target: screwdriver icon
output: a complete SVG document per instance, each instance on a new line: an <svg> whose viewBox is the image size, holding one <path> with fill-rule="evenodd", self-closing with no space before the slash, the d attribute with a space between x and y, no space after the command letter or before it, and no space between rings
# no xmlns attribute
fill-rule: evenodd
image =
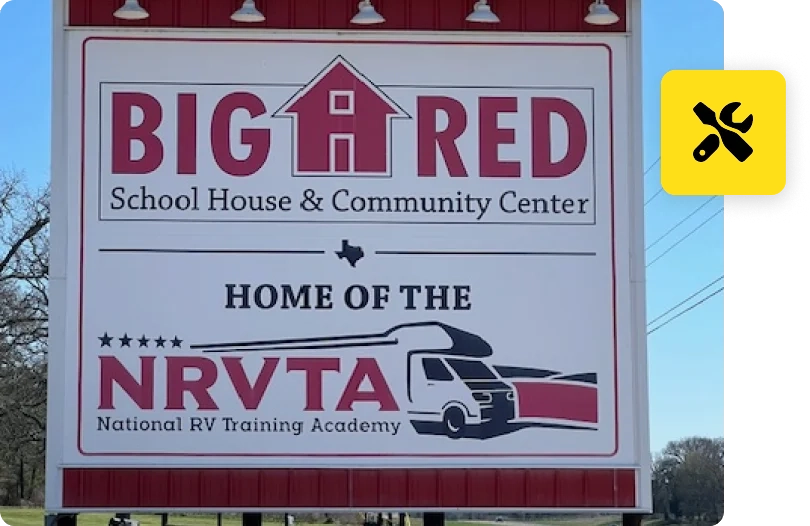
<svg viewBox="0 0 810 526"><path fill-rule="evenodd" d="M737 133L724 127L719 124L715 112L703 103L700 102L692 109L702 123L715 129L717 133L708 135L693 151L693 156L697 162L703 162L707 160L718 150L722 140L723 145L738 161L743 162L753 153L753 148ZM726 105L720 112L720 122L729 127L746 134L753 124L753 115L750 115L740 123L735 123L732 116L734 111L742 104L738 102L733 102Z"/></svg>

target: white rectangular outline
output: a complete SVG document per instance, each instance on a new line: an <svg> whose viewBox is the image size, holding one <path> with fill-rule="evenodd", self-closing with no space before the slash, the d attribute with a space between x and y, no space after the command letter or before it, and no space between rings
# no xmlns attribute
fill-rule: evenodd
<svg viewBox="0 0 810 526"><path fill-rule="evenodd" d="M609 44L603 42L591 43L583 43L580 37L567 37L557 36L564 41L572 40L573 45L585 45L606 48L609 52L607 56L608 60L607 63L609 72L613 72L611 54L612 49L621 49L628 57L627 63L631 62L630 49L630 40L624 39L621 43ZM141 36L136 32L134 37L131 35L125 36L93 36L85 37L83 41L84 49L86 50L87 43L92 40L129 40L136 39L159 40L166 37L155 37ZM627 155L629 169L633 170L633 154L636 143L622 142L622 149L626 149L624 153ZM631 226L635 223L631 220L629 228L631 242L639 246L643 246L643 228L638 233L638 238L636 239L636 232ZM567 42L549 42L544 38L538 38L535 43L534 39L530 40L529 44L536 44L542 46L565 46L570 44ZM445 38L431 38L430 42L441 42L446 41L457 45L460 38L456 35L450 35ZM581 455L571 454L565 454L543 455L527 455L536 458L540 456L553 456L559 458L567 458L572 457L581 458ZM615 448L612 453L604 455L598 454L599 457L614 457L619 451L618 435L615 436ZM640 115L640 109L635 110L630 102L627 104L631 106L627 111L629 123L633 115ZM624 77L624 81L631 86L634 78L630 73L629 68L625 68ZM85 456L99 456L103 455L108 456L115 454L100 452L90 453L86 452L80 447L81 454ZM420 39L414 38L406 41L398 40L392 41L396 44L411 44L418 43ZM644 459L649 457L649 453L643 452L649 450L646 448L639 454L637 450L634 458ZM468 41L478 43L481 37L477 35L462 39L462 43ZM614 341L614 379L617 372L617 359L616 354L618 351ZM614 96L613 83L611 82L611 88L609 92L610 100L609 107L613 108ZM644 375L644 382L646 382L646 367L639 370L634 367L634 375L639 373ZM642 169L641 162L641 157L639 156L635 172L640 173ZM629 186L633 196L637 195L632 191L636 186L631 178ZM614 141L610 140L610 148L615 152L617 151ZM619 417L620 409L616 408L614 421ZM326 171L323 175L328 175L332 177L338 177L334 174ZM632 261L629 264L631 273L635 267ZM79 356L81 362L82 353L80 341L79 348ZM512 45L524 46L524 42L516 42ZM614 391L614 399L618 400L618 391ZM634 429L632 431L634 435L638 436L638 430ZM643 198L638 197L637 201L643 204ZM611 171L615 170L612 161L610 167ZM616 189L615 184L611 184L614 193ZM631 295L635 297L632 293L634 289L631 282ZM644 383L644 391L641 392L646 394L646 383ZM640 216L637 221L642 221L644 216ZM303 42L313 42L304 38ZM234 41L229 38L224 39L230 42ZM79 404L79 410L80 412L83 404ZM643 295L640 300L643 304L644 300ZM135 456L142 456L142 454L136 453ZM357 175L349 175L349 177L357 177ZM492 456L490 453L482 456ZM635 407L638 407L637 403L634 401ZM79 433L83 429L79 426ZM612 111L609 115L612 120ZM616 430L620 429L617 423ZM206 38L202 38L202 40L211 40ZM644 268L642 263L639 268ZM642 417L647 417L646 412ZM633 215L639 215L635 211ZM483 455L475 455L477 458ZM148 455L153 457L154 453ZM352 43L357 43L357 41L352 41ZM632 134L632 129L628 132ZM612 246L611 250L616 250ZM615 37L608 37L611 38L615 40ZM631 297L630 302L634 301ZM82 440L79 436L78 441ZM636 393L638 397L641 394ZM646 408L646 399L644 402ZM332 466L331 463L326 466ZM85 60L84 54L82 59ZM194 40L193 36L190 40ZM635 463L632 467L636 467ZM249 37L248 40L253 40ZM85 111L83 106L82 111ZM611 139L613 135L611 132ZM630 206L637 206L637 204ZM592 454L590 456L597 456ZM234 40L239 41L240 39Z"/></svg>
<svg viewBox="0 0 810 526"><path fill-rule="evenodd" d="M352 90L329 90L329 114L333 116L354 116L355 104L355 97L354 99L355 92ZM349 106L347 109L336 108L336 101L337 97L342 97L344 96L348 98Z"/></svg>
<svg viewBox="0 0 810 526"><path fill-rule="evenodd" d="M66 293L64 289L67 233L65 224L68 217L68 196L66 192L66 170L59 161L65 159L66 95L67 74L66 23L67 0L56 0L53 9L53 49L52 140L51 151L54 162L51 178L54 227L51 232L52 247L51 287L61 280L63 286L53 291L52 329L49 343L52 350L64 349L67 343L64 325L65 305L64 301ZM605 511L650 511L651 505L649 464L649 430L641 427L648 424L648 413L644 297L644 275L637 275L643 272L644 252L637 249L631 259L634 266L631 279L635 306L635 354L638 359L635 370L635 390L638 415L635 448L638 462L637 503L635 508L605 508ZM633 32L617 33L611 35L628 37L630 65L628 71L631 95L628 100L631 114L630 128L632 141L627 147L631 153L630 172L637 174L628 181L635 203L643 187L638 182L643 169L642 160L641 98L636 96L641 91L640 65L641 37L640 30L641 0L631 0L628 16L628 28L633 27ZM64 466L64 444L60 439L47 441L46 482L46 511L51 512L63 510L61 473ZM63 373L64 353L54 352L49 357L49 391L58 393L68 387L68 382ZM48 429L61 433L65 400L52 395L48 401ZM457 33L440 34L415 31L411 39L417 42L427 37L440 40L448 38L464 38ZM589 37L591 33L573 34L547 33L543 37L570 39ZM638 222L634 234L636 248L643 247L643 223ZM549 508L556 513L581 512L580 508ZM312 38L328 38L330 32L313 33ZM380 38L379 34L373 36L358 34L356 39ZM227 30L193 30L204 33L223 32ZM121 33L139 33L117 27ZM107 463L111 467L122 463L118 462ZM643 209L634 211L634 215L643 213Z"/></svg>
<svg viewBox="0 0 810 526"><path fill-rule="evenodd" d="M350 133L329 133L329 169L331 174L350 175L355 173L355 159L356 155L355 140L354 134ZM337 154L336 150L339 141L345 141L349 143L348 160L348 166L347 170L338 170L336 165L337 163Z"/></svg>

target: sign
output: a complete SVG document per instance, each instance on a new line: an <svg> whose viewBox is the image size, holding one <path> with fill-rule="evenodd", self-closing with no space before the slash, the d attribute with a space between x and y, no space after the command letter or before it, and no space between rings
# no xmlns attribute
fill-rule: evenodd
<svg viewBox="0 0 810 526"><path fill-rule="evenodd" d="M780 72L771 70L671 70L661 80L661 182L664 189L672 195L775 195L782 191L786 183L786 80Z"/></svg>
<svg viewBox="0 0 810 526"><path fill-rule="evenodd" d="M629 113L627 48L624 38L493 40L477 37L335 40L302 36L257 40L144 36L88 37L79 31L70 33L68 53L78 63L69 112L70 196L66 386L64 426L66 463L78 465L149 464L176 466L545 466L638 465L645 382L636 366L636 338L630 270L636 240L631 221L639 205L630 183Z"/></svg>

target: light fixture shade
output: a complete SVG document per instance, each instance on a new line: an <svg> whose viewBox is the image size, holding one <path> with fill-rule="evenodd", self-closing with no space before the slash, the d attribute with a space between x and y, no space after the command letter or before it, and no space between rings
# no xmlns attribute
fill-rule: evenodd
<svg viewBox="0 0 810 526"><path fill-rule="evenodd" d="M265 16L257 9L254 0L245 0L240 8L230 16L233 21L249 23L263 22L265 20Z"/></svg>
<svg viewBox="0 0 810 526"><path fill-rule="evenodd" d="M140 5L138 0L125 0L124 4L114 12L114 17L125 20L141 20L149 17L149 13Z"/></svg>
<svg viewBox="0 0 810 526"><path fill-rule="evenodd" d="M614 13L604 2L604 0L595 0L589 7L589 13L585 18L585 22L594 25L608 25L613 24L619 21L619 16Z"/></svg>
<svg viewBox="0 0 810 526"><path fill-rule="evenodd" d="M488 4L487 0L478 0L475 4L473 10L465 20L469 22L484 23L499 23L500 19L492 12L491 8Z"/></svg>
<svg viewBox="0 0 810 526"><path fill-rule="evenodd" d="M376 24L385 22L385 19L378 13L369 0L363 0L358 5L358 13L351 19L351 23L356 24L368 25L369 24Z"/></svg>

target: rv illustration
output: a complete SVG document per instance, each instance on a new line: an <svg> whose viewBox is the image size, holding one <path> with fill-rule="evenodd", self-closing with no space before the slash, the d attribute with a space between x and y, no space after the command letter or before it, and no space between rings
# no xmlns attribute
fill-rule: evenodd
<svg viewBox="0 0 810 526"><path fill-rule="evenodd" d="M517 415L515 388L506 382L482 359L491 356L493 352L489 344L477 335L437 322L430 322L425 327L437 327L446 332L450 345L439 348L414 349L407 351L406 378L408 399L410 403L409 418L418 434L443 434L451 438L461 438L477 434L476 430L486 425L488 434L501 435Z"/></svg>
<svg viewBox="0 0 810 526"><path fill-rule="evenodd" d="M576 429L594 429L597 422L597 379L595 373L565 375L560 372L533 368L494 365L487 362L495 354L489 343L477 335L438 321L428 321L402 324L380 333L259 341L192 345L191 348L205 352L272 352L386 347L395 346L406 350L404 365L409 421L419 435L441 435L454 439L466 438L486 439L507 434L529 427Z"/></svg>

